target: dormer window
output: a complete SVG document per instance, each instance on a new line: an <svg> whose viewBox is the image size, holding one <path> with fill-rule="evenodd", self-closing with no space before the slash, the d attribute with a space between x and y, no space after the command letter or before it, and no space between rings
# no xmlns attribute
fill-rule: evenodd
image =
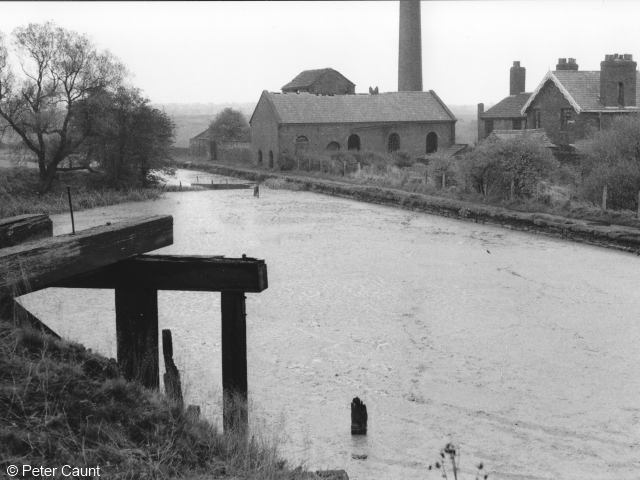
<svg viewBox="0 0 640 480"><path fill-rule="evenodd" d="M623 106L625 105L624 100L624 86L623 82L618 82L617 87L617 101L619 106Z"/></svg>

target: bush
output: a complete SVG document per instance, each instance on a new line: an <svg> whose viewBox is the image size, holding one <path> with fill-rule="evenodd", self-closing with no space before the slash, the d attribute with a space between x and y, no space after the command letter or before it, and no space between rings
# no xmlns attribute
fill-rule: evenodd
<svg viewBox="0 0 640 480"><path fill-rule="evenodd" d="M528 198L535 194L541 181L550 176L558 168L558 164L549 149L533 138L524 135L517 138L506 140L488 140L483 142L465 156L461 166L462 173L466 180L468 187L480 193L486 198Z"/></svg>
<svg viewBox="0 0 640 480"><path fill-rule="evenodd" d="M434 179L434 183L440 188L445 188L448 186L456 185L456 173L457 167L455 158L449 157L435 156L437 157L431 158L427 166L427 174Z"/></svg>

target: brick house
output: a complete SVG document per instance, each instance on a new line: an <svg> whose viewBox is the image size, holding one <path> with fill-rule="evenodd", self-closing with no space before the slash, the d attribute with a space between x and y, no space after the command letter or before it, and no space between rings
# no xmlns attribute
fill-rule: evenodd
<svg viewBox="0 0 640 480"><path fill-rule="evenodd" d="M520 61L514 61L510 71L510 91L509 95L493 106L484 112L484 103L478 103L478 142L487 137L495 130L520 130L525 128L526 124L526 117L521 111L532 93L525 93L526 69L520 65Z"/></svg>
<svg viewBox="0 0 640 480"><path fill-rule="evenodd" d="M640 102L636 63L630 54L618 55L606 55L600 66L600 71L580 71L574 59L560 59L555 71L548 72L522 108L521 113L526 116L527 128L543 128L552 142L558 145L572 145L575 141L586 137L590 132L608 128L612 119L618 116L638 113Z"/></svg>
<svg viewBox="0 0 640 480"><path fill-rule="evenodd" d="M314 94L329 95L334 95L355 94L355 84L349 80L339 72L331 68L323 68L325 69L306 70L297 75L294 79L282 87L282 93L298 93L305 92Z"/></svg>
<svg viewBox="0 0 640 480"><path fill-rule="evenodd" d="M363 150L383 152L404 151L415 157L455 148L455 117L434 91L393 92L377 94L329 95L316 95L308 93L278 93L263 91L250 120L252 149L256 163L273 168L284 155L294 156L301 152L329 152L343 150Z"/></svg>

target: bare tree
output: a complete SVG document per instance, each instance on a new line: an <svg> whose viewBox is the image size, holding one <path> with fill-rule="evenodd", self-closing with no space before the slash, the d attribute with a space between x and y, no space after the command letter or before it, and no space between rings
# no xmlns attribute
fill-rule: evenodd
<svg viewBox="0 0 640 480"><path fill-rule="evenodd" d="M102 90L112 90L121 84L125 74L124 66L107 52L99 52L86 36L56 26L49 22L44 24L31 24L14 30L13 37L16 56L20 67L20 74L16 75L11 66L8 49L0 36L0 116L36 156L40 175L41 191L49 190L58 166L66 157L79 150L90 131L90 126L75 118L85 110L76 108L92 94Z"/></svg>

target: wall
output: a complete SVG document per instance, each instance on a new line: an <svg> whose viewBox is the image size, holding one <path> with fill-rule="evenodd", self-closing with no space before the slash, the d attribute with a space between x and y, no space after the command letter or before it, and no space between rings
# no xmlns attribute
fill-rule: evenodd
<svg viewBox="0 0 640 480"><path fill-rule="evenodd" d="M274 163L277 162L278 154L278 124L272 106L263 96L260 100L253 115L251 122L251 146L254 162L258 164L258 152L262 151L262 164L268 167L269 157L269 151L273 151Z"/></svg>
<svg viewBox="0 0 640 480"><path fill-rule="evenodd" d="M598 129L598 118L597 114L589 114L583 113L579 115L575 113L569 103L552 81L548 81L541 90L538 95L529 107L527 111L527 124L528 128L535 128L534 117L534 109L540 109L540 118L541 124L538 128L543 128L551 142L560 145L572 144L578 139L584 138L591 129ZM566 129L561 130L561 109L571 108L573 112L574 123L567 125Z"/></svg>
<svg viewBox="0 0 640 480"><path fill-rule="evenodd" d="M406 123L384 124L371 123L367 124L318 124L286 125L280 126L279 141L282 149L281 153L291 155L295 154L295 141L298 136L305 136L309 139L308 151L324 152L328 144L333 141L340 143L340 151L346 151L348 138L353 133L357 134L360 138L361 151L372 151L387 152L387 143L390 134L397 133L400 138L400 150L407 152L416 157L424 155L426 150L426 137L429 132L435 132L438 136L438 151L453 144L455 139L455 124L451 122L428 123L408 122Z"/></svg>

